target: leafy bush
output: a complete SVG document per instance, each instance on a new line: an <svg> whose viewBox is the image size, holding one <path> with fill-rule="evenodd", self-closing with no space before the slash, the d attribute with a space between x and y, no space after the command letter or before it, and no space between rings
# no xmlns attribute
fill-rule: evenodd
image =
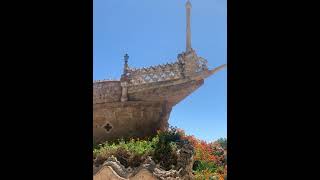
<svg viewBox="0 0 320 180"><path fill-rule="evenodd" d="M171 127L168 131L166 131L158 132L157 136L159 140L156 145L153 157L156 163L160 164L160 166L166 170L169 170L173 168L177 165L177 152L176 154L177 149L177 145L176 143L180 141L181 137L176 128Z"/></svg>
<svg viewBox="0 0 320 180"><path fill-rule="evenodd" d="M198 163L194 172L195 178L197 180L226 180L228 175L224 174L223 167L219 166L218 166L213 162L198 161Z"/></svg>
<svg viewBox="0 0 320 180"><path fill-rule="evenodd" d="M202 171L207 170L212 173L216 172L217 168L216 164L214 162L198 161L196 162L198 162L196 168L195 166L195 171Z"/></svg>
<svg viewBox="0 0 320 180"><path fill-rule="evenodd" d="M225 150L227 150L227 138L220 138L216 141L219 145L220 144L221 147Z"/></svg>
<svg viewBox="0 0 320 180"><path fill-rule="evenodd" d="M115 156L119 162L125 166L126 167L130 166L132 167L136 167L140 165L147 157L147 156L152 154L154 150L155 145L157 142L157 138L155 138L150 141L142 140L136 140L132 139L129 141L120 140L119 143L110 143L106 142L103 144L101 144L93 150L93 156L95 160L94 164L98 165L102 164L105 161L111 156Z"/></svg>
<svg viewBox="0 0 320 180"><path fill-rule="evenodd" d="M111 142L113 143L106 142L95 147L93 151L93 155L95 160L94 162L97 166L100 165L110 157L115 156L120 163L126 167L130 166L135 167L139 166L148 156L151 156L155 162L159 164L164 169L168 170L176 166L177 162L177 153L176 155L177 148L177 144L181 139L180 135L177 130L177 129L172 127L168 131L158 132L157 136L149 140L145 140L133 139L126 141L122 139L117 142Z"/></svg>

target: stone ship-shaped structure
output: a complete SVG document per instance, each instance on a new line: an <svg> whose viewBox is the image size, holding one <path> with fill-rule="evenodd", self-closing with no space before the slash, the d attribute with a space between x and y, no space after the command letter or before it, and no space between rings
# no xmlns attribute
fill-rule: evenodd
<svg viewBox="0 0 320 180"><path fill-rule="evenodd" d="M168 121L172 108L186 97L193 92L203 84L205 79L219 70L226 66L225 64L210 70L207 65L207 60L198 56L196 52L191 46L191 36L190 21L191 5L189 0L186 5L187 24L186 33L186 50L182 53L178 55L176 61L173 63L141 68L133 68L128 66L128 57L127 53L124 58L124 69L121 79L117 81L105 80L94 81L93 86L93 138L96 143L108 140L115 140L121 138L142 138L155 135L158 130L164 130L168 128Z"/></svg>

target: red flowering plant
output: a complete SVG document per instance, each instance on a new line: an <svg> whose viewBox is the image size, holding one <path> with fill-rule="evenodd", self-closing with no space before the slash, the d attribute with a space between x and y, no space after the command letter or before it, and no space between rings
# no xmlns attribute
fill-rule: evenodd
<svg viewBox="0 0 320 180"><path fill-rule="evenodd" d="M216 159L215 158L215 163L219 166L223 166L225 165L225 161L226 157L225 150L221 147L219 143L215 142L210 144L209 145L212 150L212 154L213 153Z"/></svg>
<svg viewBox="0 0 320 180"><path fill-rule="evenodd" d="M187 140L194 146L195 150L195 154L194 159L195 161L193 170L194 169L196 177L206 177L209 175L210 177L214 176L221 177L226 177L227 172L226 157L227 153L226 144L226 139L220 139L212 143L207 143L206 141L200 140L199 140L193 136L190 136L186 135L184 131L180 129L180 130L177 131L180 133L181 139Z"/></svg>
<svg viewBox="0 0 320 180"><path fill-rule="evenodd" d="M213 150L210 145L211 144L206 143L205 141L196 139L194 136L189 136L185 135L184 131L183 130L179 130L181 137L181 139L189 141L194 147L196 152L195 155L194 160L197 161L204 161L209 162L216 161L216 156L215 158Z"/></svg>

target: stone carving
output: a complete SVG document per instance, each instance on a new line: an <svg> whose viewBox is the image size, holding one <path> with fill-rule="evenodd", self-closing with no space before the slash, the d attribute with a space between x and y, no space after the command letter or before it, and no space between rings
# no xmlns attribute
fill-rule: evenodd
<svg viewBox="0 0 320 180"><path fill-rule="evenodd" d="M148 68L134 69L129 69L128 73L129 85L137 85L141 84L157 82L162 81L172 80L181 78L180 64L176 62L176 63L154 66Z"/></svg>
<svg viewBox="0 0 320 180"><path fill-rule="evenodd" d="M130 167L126 168L113 156L109 157L101 166L97 167L93 166L94 172L93 180L98 180L99 178L103 179L128 180L140 179L155 180L189 180L193 179L192 171L194 150L191 144L184 142L179 143L180 147L177 152L178 156L177 170L173 169L166 171L162 169L153 161L151 157L148 157L143 164L136 168L132 168Z"/></svg>
<svg viewBox="0 0 320 180"><path fill-rule="evenodd" d="M182 146L181 149L179 149L177 153L178 153L177 166L178 167L180 172L179 172L182 177L184 177L185 180L190 179L192 179L193 175L192 172L192 168L194 161L193 154L194 156L194 148L191 144L187 142L183 142L181 146Z"/></svg>
<svg viewBox="0 0 320 180"><path fill-rule="evenodd" d="M127 69L123 75L128 79L128 86L138 85L157 82L174 80L181 79L185 78L185 74L193 75L191 73L199 73L208 70L207 64L207 60L196 55L195 51L191 50L187 54L185 53L180 54L177 61L173 63L169 63L161 65L153 66L146 68L141 68L137 69L126 66Z"/></svg>
<svg viewBox="0 0 320 180"><path fill-rule="evenodd" d="M179 54L177 62L169 64L137 69L133 69L127 66L120 80L121 81L107 81L95 82L93 85L93 94L94 130L93 128L95 142L107 140L113 140L119 138L141 138L154 135L157 130L162 130L166 129L168 125L168 121L172 107L178 103L202 85L205 78L216 72L224 66L211 70L208 69L206 60L196 55L195 51L192 50L186 53ZM106 120L112 124L111 132L102 127L104 127Z"/></svg>
<svg viewBox="0 0 320 180"><path fill-rule="evenodd" d="M120 80L110 80L94 81L93 86L93 130L94 142L98 142L109 140L115 140L121 138L143 138L147 136L151 136L156 134L157 130L165 130L168 126L168 121L172 108L181 101L198 88L204 83L204 79L222 69L225 65L220 66L214 69L209 70L207 62L204 58L197 56L196 52L192 49L191 42L191 28L190 24L191 4L189 1L186 6L187 14L187 42L186 51L178 55L174 62L150 67L136 68L129 67L128 62L129 57L127 53L124 57L124 61L123 72ZM109 127L105 128L106 122L112 123L112 128Z"/></svg>
<svg viewBox="0 0 320 180"><path fill-rule="evenodd" d="M108 122L104 127L108 133L112 128L112 127Z"/></svg>

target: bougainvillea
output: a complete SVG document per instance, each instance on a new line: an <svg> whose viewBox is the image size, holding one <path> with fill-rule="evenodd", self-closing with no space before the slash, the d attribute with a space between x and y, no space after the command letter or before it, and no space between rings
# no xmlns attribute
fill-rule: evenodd
<svg viewBox="0 0 320 180"><path fill-rule="evenodd" d="M195 162L193 170L194 170L195 178L198 179L225 179L227 176L227 147L226 145L227 139L225 138L218 139L217 141L210 143L208 143L202 140L199 140L193 136L190 136L186 135L184 131L180 129L179 132L181 136L182 139L187 140L191 143L192 143L195 148L195 156L194 158Z"/></svg>

